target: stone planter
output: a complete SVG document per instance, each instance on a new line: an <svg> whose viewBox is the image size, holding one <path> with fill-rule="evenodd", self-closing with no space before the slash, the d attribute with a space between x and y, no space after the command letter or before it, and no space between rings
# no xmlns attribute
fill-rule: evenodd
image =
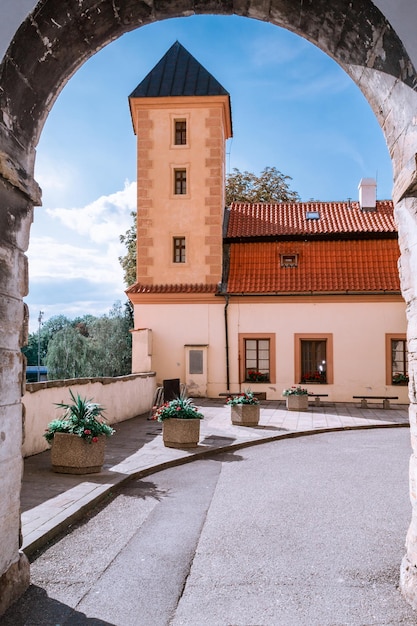
<svg viewBox="0 0 417 626"><path fill-rule="evenodd" d="M253 426L258 425L260 416L260 405L242 404L238 404L236 405L231 405L231 418L232 424L236 425L247 426Z"/></svg>
<svg viewBox="0 0 417 626"><path fill-rule="evenodd" d="M163 439L164 444L166 447L179 448L197 447L200 436L200 419L192 419L170 418L162 421Z"/></svg>
<svg viewBox="0 0 417 626"><path fill-rule="evenodd" d="M84 439L72 434L62 433L56 433L52 441L51 458L52 470L57 473L80 474L96 473L101 471L104 461L106 441L106 436L100 436L97 442L88 443Z"/></svg>
<svg viewBox="0 0 417 626"><path fill-rule="evenodd" d="M287 410L292 411L308 411L308 394L303 395L292 395L286 396L286 406Z"/></svg>

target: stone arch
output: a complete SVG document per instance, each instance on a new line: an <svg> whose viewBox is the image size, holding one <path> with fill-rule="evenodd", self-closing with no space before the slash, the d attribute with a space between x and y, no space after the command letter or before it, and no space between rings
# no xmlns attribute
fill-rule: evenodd
<svg viewBox="0 0 417 626"><path fill-rule="evenodd" d="M82 0L78 2L41 0L16 33L0 67L0 275L2 299L0 305L0 381L2 446L0 453L2 468L1 499L9 514L0 514L0 536L2 545L7 546L0 558L0 612L28 585L28 567L19 555L19 507L18 498L21 470L19 433L22 419L20 399L24 383L20 351L26 332L25 314L22 299L26 294L28 284L25 252L28 245L33 207L40 203L40 191L33 177L36 147L46 117L63 86L82 64L97 51L126 32L155 21L194 14L231 14L263 20L290 30L306 38L336 60L362 90L381 126L392 158L394 175L394 198L400 237L402 290L408 305L411 399L410 415L414 448L417 452L417 432L414 425L417 403L415 391L416 367L417 307L414 303L417 286L412 269L417 263L414 258L417 240L416 209L417 181L416 166L417 138L416 134L417 74L401 42L383 15L370 0L355 1L335 0L329 5L319 0L295 3L291 0L237 0L233 3L229 0L127 0L117 5L113 0ZM417 607L417 518L410 526L402 575L403 592ZM417 512L414 489L417 467L412 456L411 496Z"/></svg>

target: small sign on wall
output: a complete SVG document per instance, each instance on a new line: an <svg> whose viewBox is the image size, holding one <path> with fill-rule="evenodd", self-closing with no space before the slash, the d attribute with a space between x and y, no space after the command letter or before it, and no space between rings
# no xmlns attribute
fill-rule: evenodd
<svg viewBox="0 0 417 626"><path fill-rule="evenodd" d="M204 371L203 366L203 350L199 349L190 349L189 354L189 371L190 375L203 374Z"/></svg>

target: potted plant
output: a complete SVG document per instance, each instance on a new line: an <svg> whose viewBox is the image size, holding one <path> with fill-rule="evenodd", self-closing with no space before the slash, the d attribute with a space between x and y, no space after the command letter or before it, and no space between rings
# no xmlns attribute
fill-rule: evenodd
<svg viewBox="0 0 417 626"><path fill-rule="evenodd" d="M197 447L200 436L200 421L203 416L190 398L177 398L165 403L156 410L154 418L163 423L163 442L166 447L180 448Z"/></svg>
<svg viewBox="0 0 417 626"><path fill-rule="evenodd" d="M306 372L302 377L301 382L303 383L318 384L324 384L327 382L326 375L326 371L322 370L317 370L310 372Z"/></svg>
<svg viewBox="0 0 417 626"><path fill-rule="evenodd" d="M57 403L57 407L63 409L63 414L61 418L50 421L44 436L51 445L51 456L52 470L60 473L81 474L99 472L104 462L106 437L110 436L115 432L113 428L105 423L103 414L104 408L90 399L82 398L78 393L76 397L70 389L71 403Z"/></svg>
<svg viewBox="0 0 417 626"><path fill-rule="evenodd" d="M232 395L228 398L227 403L231 408L231 420L233 425L254 426L259 423L260 413L260 408L259 401L251 390L247 390L244 392L236 395Z"/></svg>
<svg viewBox="0 0 417 626"><path fill-rule="evenodd" d="M247 377L249 381L254 382L269 382L269 376L267 373L263 373L257 370L250 369L247 373Z"/></svg>
<svg viewBox="0 0 417 626"><path fill-rule="evenodd" d="M409 376L401 373L394 373L392 377L392 384L395 385L405 385L409 383Z"/></svg>
<svg viewBox="0 0 417 626"><path fill-rule="evenodd" d="M283 390L283 396L286 397L286 406L287 410L300 411L304 411L308 410L308 390L298 385Z"/></svg>

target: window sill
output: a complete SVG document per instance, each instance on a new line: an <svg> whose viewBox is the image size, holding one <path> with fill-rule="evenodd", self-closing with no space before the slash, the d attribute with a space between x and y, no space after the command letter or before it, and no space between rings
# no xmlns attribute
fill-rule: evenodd
<svg viewBox="0 0 417 626"><path fill-rule="evenodd" d="M318 385L327 385L330 383L314 380L304 380L306 381L302 381L299 383L297 384L304 385L308 384L311 385L311 384Z"/></svg>

